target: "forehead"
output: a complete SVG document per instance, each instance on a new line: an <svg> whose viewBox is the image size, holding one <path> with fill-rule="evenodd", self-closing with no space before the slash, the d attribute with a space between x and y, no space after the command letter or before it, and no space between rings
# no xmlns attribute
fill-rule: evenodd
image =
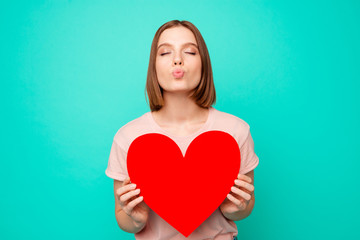
<svg viewBox="0 0 360 240"><path fill-rule="evenodd" d="M170 44L174 43L178 43L191 42L195 44L197 43L196 40L195 36L192 32L192 31L184 27L180 26L179 27L175 27L164 30L161 34L159 38L158 45L157 43L158 46L163 43L170 43Z"/></svg>

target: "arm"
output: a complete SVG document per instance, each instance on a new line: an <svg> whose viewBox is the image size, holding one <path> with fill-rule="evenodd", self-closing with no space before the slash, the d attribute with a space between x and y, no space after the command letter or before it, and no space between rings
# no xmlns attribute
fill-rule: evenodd
<svg viewBox="0 0 360 240"><path fill-rule="evenodd" d="M246 200L244 197L237 194L233 193L231 200L231 201L227 198L225 199L220 208L220 209L222 213L227 219L235 221L238 221L247 217L250 215L253 209L255 202L255 194L253 191L251 197L250 201ZM251 180L247 182L253 185L254 183L254 170L253 170L244 175L252 179ZM245 192L247 194L251 194L251 191L248 190L242 187L239 187L241 191ZM242 204L247 204L245 208L240 208L237 206L245 206Z"/></svg>
<svg viewBox="0 0 360 240"><path fill-rule="evenodd" d="M118 196L116 193L119 188L122 187L123 182L122 181L114 180L114 186L115 206L115 216L119 227L124 231L131 233L137 233L141 231L145 226L145 224L138 224L128 215L124 212L120 206L118 198Z"/></svg>

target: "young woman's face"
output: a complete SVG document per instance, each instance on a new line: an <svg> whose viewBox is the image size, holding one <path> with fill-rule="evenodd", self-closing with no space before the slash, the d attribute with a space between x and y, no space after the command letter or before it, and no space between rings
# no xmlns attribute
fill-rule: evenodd
<svg viewBox="0 0 360 240"><path fill-rule="evenodd" d="M159 39L157 47L156 62L155 64L158 81L164 92L188 92L194 89L199 84L201 76L201 59L194 34L189 29L182 27L173 27L162 32Z"/></svg>

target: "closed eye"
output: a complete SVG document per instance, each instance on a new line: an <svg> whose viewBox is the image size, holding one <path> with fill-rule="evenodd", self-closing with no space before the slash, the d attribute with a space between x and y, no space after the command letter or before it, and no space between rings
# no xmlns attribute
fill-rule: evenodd
<svg viewBox="0 0 360 240"><path fill-rule="evenodd" d="M188 54L195 55L197 53L193 52L185 52ZM163 53L161 54L159 55L161 56L163 56L170 53Z"/></svg>

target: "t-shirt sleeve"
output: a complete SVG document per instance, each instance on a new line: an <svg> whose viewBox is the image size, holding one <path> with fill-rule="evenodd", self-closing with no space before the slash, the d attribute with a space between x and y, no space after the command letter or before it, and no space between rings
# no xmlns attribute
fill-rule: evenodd
<svg viewBox="0 0 360 240"><path fill-rule="evenodd" d="M106 175L111 178L114 179L121 181L124 181L125 179L128 175L126 162L126 158L127 154L123 147L118 144L114 139L112 145L110 152L107 169L105 171Z"/></svg>
<svg viewBox="0 0 360 240"><path fill-rule="evenodd" d="M249 129L248 132L247 136L245 140L240 148L241 161L240 174L245 174L256 168L259 163L259 159L257 155L255 154L254 149L254 142Z"/></svg>

